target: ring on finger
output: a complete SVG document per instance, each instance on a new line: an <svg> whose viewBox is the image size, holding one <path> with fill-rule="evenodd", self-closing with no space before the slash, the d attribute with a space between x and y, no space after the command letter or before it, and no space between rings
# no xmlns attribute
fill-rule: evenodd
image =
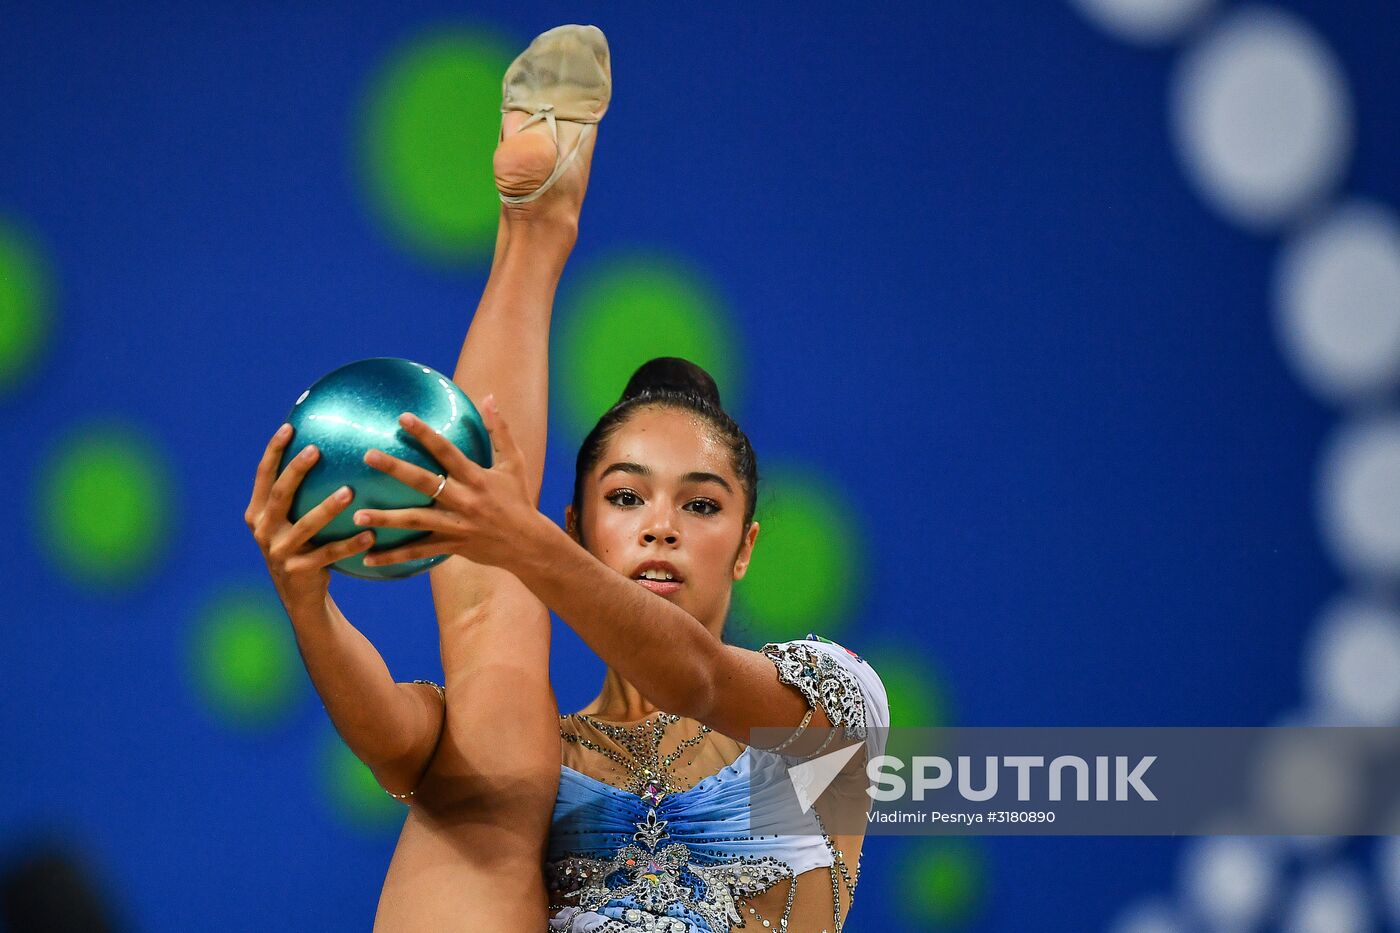
<svg viewBox="0 0 1400 933"><path fill-rule="evenodd" d="M444 488L447 481L446 475L440 473L440 482L435 492L431 495L431 499L436 500L437 498Z"/></svg>

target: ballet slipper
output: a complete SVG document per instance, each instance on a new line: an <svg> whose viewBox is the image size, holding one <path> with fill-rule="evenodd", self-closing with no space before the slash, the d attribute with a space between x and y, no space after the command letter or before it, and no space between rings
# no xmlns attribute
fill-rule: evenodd
<svg viewBox="0 0 1400 933"><path fill-rule="evenodd" d="M509 66L503 80L501 140L505 131L505 113L519 110L531 115L516 128L516 134L539 122L545 122L556 151L554 170L537 189L525 195L499 195L501 202L519 205L535 200L553 186L577 156L583 144L607 110L611 95L610 54L605 36L597 27L589 25L562 25L540 34Z"/></svg>

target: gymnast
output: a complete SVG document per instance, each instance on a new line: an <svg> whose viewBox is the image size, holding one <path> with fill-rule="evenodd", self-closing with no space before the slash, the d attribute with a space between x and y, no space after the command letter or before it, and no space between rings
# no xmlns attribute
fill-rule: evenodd
<svg viewBox="0 0 1400 933"><path fill-rule="evenodd" d="M595 26L561 26L539 35L511 65L503 81L502 130L493 165L502 207L493 263L452 377L480 406L493 446L494 466L483 469L408 412L400 421L443 464L446 474L433 473L373 450L367 463L436 499L429 508L358 511L357 524L430 532L411 544L365 557L371 566L444 553L452 556L430 570L445 684L395 682L376 649L346 620L329 595L328 564L372 545L369 534L314 549L306 542L346 505L329 499L294 525L286 519L291 496L315 457L274 474L288 439L275 436L262 457L246 516L289 615L309 674L344 741L408 811L381 893L374 929L706 933L769 927L799 933L841 931L858 880L865 807L863 776L845 796L857 800L862 818L826 832L832 790L776 832L762 833L748 791L783 777L777 752L800 761L861 740L866 755L881 754L889 707L881 679L856 653L815 634L750 651L722 640L734 582L744 577L759 536L757 459L746 435L724 410L715 380L692 362L667 356L642 364L581 445L563 528L539 512L547 424L549 330L554 294L577 235L598 124L612 98L609 46ZM600 692L583 710L561 716L547 675L551 609L607 664ZM749 744L757 727L780 727L783 738L763 747Z"/></svg>

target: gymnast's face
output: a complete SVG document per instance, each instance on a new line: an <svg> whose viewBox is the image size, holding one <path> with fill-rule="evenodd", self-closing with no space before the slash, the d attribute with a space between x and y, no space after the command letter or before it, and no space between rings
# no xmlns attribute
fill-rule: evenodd
<svg viewBox="0 0 1400 933"><path fill-rule="evenodd" d="M707 421L689 412L661 406L648 406L638 410L616 430L581 489L581 517L566 507L566 528L599 560L628 578L684 608L718 635L728 612L733 581L744 577L759 528L755 521L744 531L745 494L726 448ZM647 561L662 561L674 567L672 582L639 580Z"/></svg>

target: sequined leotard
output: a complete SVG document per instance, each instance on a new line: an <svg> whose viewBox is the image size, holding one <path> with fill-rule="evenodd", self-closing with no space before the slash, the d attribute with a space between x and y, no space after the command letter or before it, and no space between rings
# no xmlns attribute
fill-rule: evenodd
<svg viewBox="0 0 1400 933"><path fill-rule="evenodd" d="M742 745L690 720L663 713L634 726L608 723L577 714L560 718L564 756L546 866L551 898L552 933L721 933L755 927L800 933L839 932L859 875L859 839L844 852L825 830L817 806L804 813L793 810L786 764L778 754ZM799 689L811 708L822 708L838 734L866 739L867 754L882 754L889 713L884 687L871 667L851 650L811 633L804 639L764 645L759 651L774 662L778 679ZM600 779L567 764L569 756L608 779ZM763 792L788 786L784 794ZM685 777L704 774L691 784Z"/></svg>

